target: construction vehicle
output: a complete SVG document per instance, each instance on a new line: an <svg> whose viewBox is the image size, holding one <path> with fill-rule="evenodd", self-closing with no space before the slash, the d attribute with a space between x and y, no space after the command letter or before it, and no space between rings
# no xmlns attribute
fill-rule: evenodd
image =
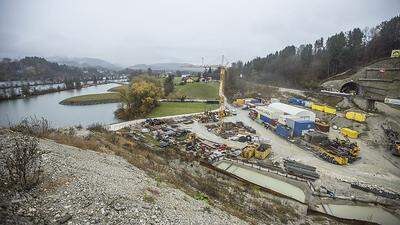
<svg viewBox="0 0 400 225"><path fill-rule="evenodd" d="M260 160L267 158L271 152L271 145L263 143L260 144L256 143L250 143L242 149L242 153L241 154L243 158L249 159L253 157L253 156L258 159L262 159Z"/></svg>

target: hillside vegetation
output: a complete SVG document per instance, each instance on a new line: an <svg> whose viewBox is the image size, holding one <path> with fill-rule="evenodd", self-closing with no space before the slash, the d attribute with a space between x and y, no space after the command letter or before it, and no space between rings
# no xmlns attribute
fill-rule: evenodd
<svg viewBox="0 0 400 225"><path fill-rule="evenodd" d="M85 69L72 66L65 65L61 65L57 63L47 61L46 59L39 57L26 57L20 60L13 60L5 58L0 61L0 81L15 80L39 80L62 81L66 79L75 79L84 80L91 79L92 81L94 76L104 76L105 74L100 72L94 68L85 68Z"/></svg>
<svg viewBox="0 0 400 225"><path fill-rule="evenodd" d="M346 32L340 32L329 37L325 40L321 38L312 43L306 43L299 46L290 45L281 50L263 57L258 57L245 63L240 61L232 64L228 72L228 80L226 88L238 88L242 82L239 80L242 73L242 79L256 83L267 83L271 85L304 88L313 88L318 87L321 81L336 74L341 73L350 69L356 69L374 60L386 57L390 57L392 49L400 49L400 16L396 16L390 20L382 22L380 25L370 29L365 29L355 28Z"/></svg>

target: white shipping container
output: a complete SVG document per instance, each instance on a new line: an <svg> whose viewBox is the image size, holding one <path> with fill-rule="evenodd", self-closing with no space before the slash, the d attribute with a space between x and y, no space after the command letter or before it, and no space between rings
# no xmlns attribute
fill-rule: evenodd
<svg viewBox="0 0 400 225"><path fill-rule="evenodd" d="M311 108L311 107L313 104L313 102L309 101L304 101L305 108L306 107Z"/></svg>
<svg viewBox="0 0 400 225"><path fill-rule="evenodd" d="M271 103L281 102L280 101L280 100L276 98L271 98Z"/></svg>

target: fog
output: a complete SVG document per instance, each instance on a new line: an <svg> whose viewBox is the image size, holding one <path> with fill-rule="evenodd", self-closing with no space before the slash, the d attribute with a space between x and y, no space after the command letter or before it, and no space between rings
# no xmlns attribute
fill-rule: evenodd
<svg viewBox="0 0 400 225"><path fill-rule="evenodd" d="M175 62L186 62L200 64L203 56L206 63L218 63L223 53L229 61L247 60L257 56L263 56L292 44L313 43L317 38L326 37L340 31L346 31L355 27L373 27L394 16L400 12L400 0L379 1L373 0L338 0L332 1L308 0L299 1L235 0L154 0L138 1L62 0L32 0L28 1L12 0L0 0L0 57L21 57L26 55L84 57L100 58L120 65L127 66L142 63Z"/></svg>

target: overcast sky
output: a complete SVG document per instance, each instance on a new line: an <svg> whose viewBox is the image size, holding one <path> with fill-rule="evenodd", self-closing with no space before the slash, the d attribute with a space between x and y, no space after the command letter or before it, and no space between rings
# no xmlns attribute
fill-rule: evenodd
<svg viewBox="0 0 400 225"><path fill-rule="evenodd" d="M340 31L346 31L355 27L372 27L400 13L400 0L334 0L330 1L320 0L274 0L160 0L108 0L0 0L0 56L19 56L32 55L45 56L95 57L126 66L142 63L173 62L187 62L201 64L201 57L205 57L205 63L218 63L223 53L229 61L247 60L257 56L263 56L292 44L313 43L317 38L326 37Z"/></svg>

